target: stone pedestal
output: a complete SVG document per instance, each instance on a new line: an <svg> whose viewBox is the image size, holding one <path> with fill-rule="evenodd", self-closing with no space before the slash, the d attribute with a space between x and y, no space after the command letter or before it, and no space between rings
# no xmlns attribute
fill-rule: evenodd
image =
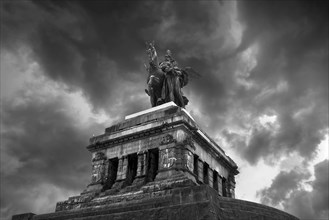
<svg viewBox="0 0 329 220"><path fill-rule="evenodd" d="M279 210L259 204L231 198L218 196L216 191L207 185L199 185L201 186L179 187L172 189L160 189L156 191L147 193L139 192L132 194L128 194L113 198L105 197L94 201L93 206L88 208L57 212L53 213L33 216L33 220L43 220L47 219L56 220L72 219L79 220L109 220L107 219L124 220L130 219L139 220L160 220L164 219L169 220L181 220L185 219L192 220L216 220L220 219L227 220L261 219L272 220L298 220L297 218Z"/></svg>
<svg viewBox="0 0 329 220"><path fill-rule="evenodd" d="M234 176L238 174L237 166L214 141L203 132L194 120L185 110L171 102L128 116L122 121L105 129L104 134L92 137L87 148L92 154L92 168L91 181L85 190L79 195L71 197L64 201L58 202L54 213L30 216L23 219L78 219L115 219L119 220L128 219L147 219L151 220L160 219L235 219L239 216L245 217L249 219L272 216L280 217L285 215L289 219L295 220L295 218L280 211L249 203L241 202L231 198L234 194L235 183ZM272 214L261 213L265 209Z"/></svg>
<svg viewBox="0 0 329 220"><path fill-rule="evenodd" d="M12 216L12 220L32 220L33 216L35 216L35 214L33 213L23 213L25 214L21 214Z"/></svg>

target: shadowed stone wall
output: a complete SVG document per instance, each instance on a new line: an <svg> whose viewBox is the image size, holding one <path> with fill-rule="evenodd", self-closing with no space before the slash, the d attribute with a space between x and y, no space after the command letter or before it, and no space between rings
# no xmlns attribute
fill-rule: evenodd
<svg viewBox="0 0 329 220"><path fill-rule="evenodd" d="M114 203L98 208L94 206L86 209L65 211L33 216L32 220L39 220L50 219L57 220L71 219L82 220L106 220L111 219L120 220L124 220L128 219L133 220L180 220L184 219L195 220L298 220L297 218L277 209L251 202L224 197L220 197L214 189L207 185L188 187L165 190L149 192L142 195L148 195L142 199L136 195L132 194L126 195ZM104 204L108 202L104 200Z"/></svg>
<svg viewBox="0 0 329 220"><path fill-rule="evenodd" d="M109 219L122 220L126 219L137 220L174 220L178 219L199 220L236 220L240 219L253 220L297 220L293 216L273 208L258 204L234 199L235 177L239 172L236 164L217 144L200 129L192 117L183 109L172 103L168 103L130 116L126 116L125 120L105 129L105 133L91 138L90 145L86 148L92 153L92 170L91 181L83 192L79 195L70 197L64 201L58 202L54 213L35 215L30 213L13 216L13 220L43 220L47 219L58 220L70 219L83 220L96 220Z"/></svg>

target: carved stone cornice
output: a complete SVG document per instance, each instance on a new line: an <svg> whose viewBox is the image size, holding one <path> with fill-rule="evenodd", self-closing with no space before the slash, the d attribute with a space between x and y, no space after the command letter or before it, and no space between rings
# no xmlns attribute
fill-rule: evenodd
<svg viewBox="0 0 329 220"><path fill-rule="evenodd" d="M176 129L181 128L189 135L179 144L188 145L195 149L194 142L196 141L200 146L204 146L208 150L209 150L214 157L222 163L224 167L234 174L238 174L237 166L231 158L227 156L223 150L210 138L201 131L196 123L183 111L180 111L176 108L167 112L168 114L155 120L149 120L139 124L137 119L136 125L132 127L131 131L124 128L126 123L131 124L128 122L123 122L122 127L120 127L120 123L111 129L106 129L106 133L90 139L91 144L87 148L89 151L94 152L114 146L131 142L151 137L162 134L167 131L171 131ZM161 140L160 145L165 143L163 142L173 141L174 139L168 139L169 135L166 140ZM133 132L135 128L137 131ZM111 130L114 132L109 132Z"/></svg>
<svg viewBox="0 0 329 220"><path fill-rule="evenodd" d="M168 131L172 130L176 128L180 125L184 125L190 127L192 126L188 124L188 123L182 120L170 123L165 123L159 126L158 126L138 132L133 133L133 134L122 136L108 140L103 141L94 143L87 146L87 149L92 152L97 151L101 149L105 149L115 145L121 144L138 140L153 136L165 132L163 131Z"/></svg>

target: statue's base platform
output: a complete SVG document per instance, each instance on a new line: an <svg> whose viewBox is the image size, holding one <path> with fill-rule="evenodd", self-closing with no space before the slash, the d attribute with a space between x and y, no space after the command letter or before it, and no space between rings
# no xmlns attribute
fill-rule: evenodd
<svg viewBox="0 0 329 220"><path fill-rule="evenodd" d="M119 196L123 201L110 204L106 203L106 197L103 198L105 204L77 210L63 211L47 214L33 216L29 219L38 220L51 219L55 220L59 219L94 220L106 220L110 219L121 220L176 220L182 219L197 220L236 220L240 219L251 220L296 220L298 219L286 213L270 207L251 202L218 196L217 191L205 184L200 186L194 186L160 190L152 189L154 190L146 193L128 193L124 196Z"/></svg>
<svg viewBox="0 0 329 220"><path fill-rule="evenodd" d="M124 120L106 128L104 134L90 138L90 144L87 148L92 154L92 170L91 181L80 195L71 197L64 201L58 202L54 213L38 215L30 213L13 216L13 220L43 220L47 219L58 220L66 219L85 220L103 220L107 219L124 220L165 220L183 219L194 220L209 219L220 220L256 219L268 220L295 220L298 219L286 213L273 208L250 202L234 199L235 180L234 176L238 174L237 166L231 158L206 133L201 130L195 121L186 110L177 106L173 103L165 103L165 104L130 115L126 116Z"/></svg>

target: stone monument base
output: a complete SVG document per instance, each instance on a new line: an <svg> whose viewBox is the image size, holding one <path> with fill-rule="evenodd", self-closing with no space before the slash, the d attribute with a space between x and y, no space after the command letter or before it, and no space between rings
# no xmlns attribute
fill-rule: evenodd
<svg viewBox="0 0 329 220"><path fill-rule="evenodd" d="M181 220L185 219L192 220L246 220L297 220L297 218L279 210L270 207L255 203L236 199L218 196L217 191L207 185L199 185L201 186L184 187L171 189L157 190L153 189L148 192L138 192L130 193L120 196L121 202L117 201L109 204L105 196L103 199L103 206L101 200L98 206L77 210L62 211L48 214L28 216L30 218L20 218L13 216L13 220L20 219L42 220L46 219L59 220L69 219L82 220L106 220L110 219L121 220Z"/></svg>
<svg viewBox="0 0 329 220"><path fill-rule="evenodd" d="M124 120L106 128L104 134L92 137L87 148L92 153L92 170L91 181L80 195L70 197L64 201L58 202L54 213L36 215L29 213L13 216L13 220L43 220L47 219L56 220L72 219L79 220L101 220L105 219L124 220L211 220L296 220L298 219L286 213L270 207L250 202L234 199L235 191L235 176L239 173L238 168L234 161L226 154L222 148L203 132L186 110L177 106L173 103L167 103L150 109L126 116Z"/></svg>

